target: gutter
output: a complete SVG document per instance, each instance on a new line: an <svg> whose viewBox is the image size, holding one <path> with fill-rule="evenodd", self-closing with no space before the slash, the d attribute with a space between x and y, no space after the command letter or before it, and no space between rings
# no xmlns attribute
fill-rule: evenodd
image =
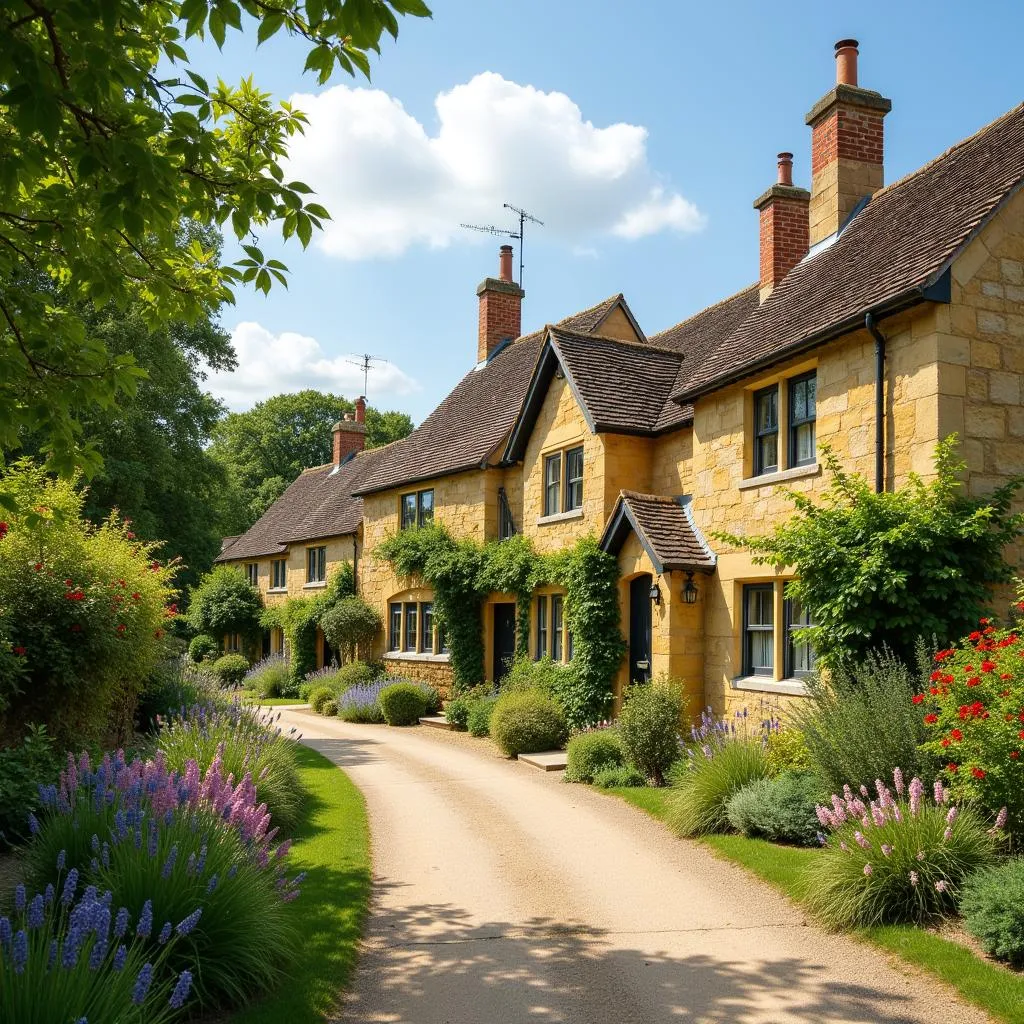
<svg viewBox="0 0 1024 1024"><path fill-rule="evenodd" d="M885 489L884 481L885 475L885 404L884 400L885 382L885 364L886 340L878 328L874 313L869 311L865 314L864 325L875 340L875 492L882 493Z"/></svg>

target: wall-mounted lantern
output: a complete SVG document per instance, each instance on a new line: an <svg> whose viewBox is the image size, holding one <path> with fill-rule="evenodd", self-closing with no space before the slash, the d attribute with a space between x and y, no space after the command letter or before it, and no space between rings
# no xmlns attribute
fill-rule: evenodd
<svg viewBox="0 0 1024 1024"><path fill-rule="evenodd" d="M656 605L660 605L661 599L660 590L656 581L653 581L649 593L650 600Z"/></svg>
<svg viewBox="0 0 1024 1024"><path fill-rule="evenodd" d="M687 578L683 588L682 594L685 604L692 604L696 603L698 595L698 589L693 579L694 573L690 570L687 574Z"/></svg>

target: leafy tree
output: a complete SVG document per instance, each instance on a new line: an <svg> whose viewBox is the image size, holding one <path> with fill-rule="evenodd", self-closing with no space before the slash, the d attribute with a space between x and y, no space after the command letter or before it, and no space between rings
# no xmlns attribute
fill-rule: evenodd
<svg viewBox="0 0 1024 1024"><path fill-rule="evenodd" d="M810 610L815 625L806 632L825 666L861 661L869 649L887 647L910 665L917 637L933 638L944 644L972 630L991 602L990 586L1012 579L1012 569L1003 556L1004 547L1021 534L1024 516L1012 513L1011 504L1023 481L1015 480L980 499L964 496L958 475L967 467L957 458L955 434L938 444L935 457L936 478L928 484L912 473L902 489L876 494L862 477L845 472L832 452L823 446L823 459L833 481L818 505L805 495L788 492L797 512L767 536L745 537L719 533L721 539L752 552L756 564L794 567L797 578L787 586L788 594Z"/></svg>
<svg viewBox="0 0 1024 1024"><path fill-rule="evenodd" d="M355 661L356 649L359 645L371 644L383 625L378 611L361 598L356 596L349 596L328 607L320 616L319 622L322 632L331 646L346 653L349 661Z"/></svg>
<svg viewBox="0 0 1024 1024"><path fill-rule="evenodd" d="M187 617L189 624L196 632L219 639L227 634L240 633L246 641L252 642L258 634L263 607L259 591L249 583L238 569L230 566L217 566L202 578L197 586L192 589Z"/></svg>
<svg viewBox="0 0 1024 1024"><path fill-rule="evenodd" d="M222 522L225 534L244 532L304 469L328 463L332 457L331 427L343 414L354 410L354 403L341 396L308 389L292 394L278 395L257 403L250 411L228 414L215 428L210 453L224 469L228 483L222 506ZM409 435L413 422L406 413L366 410L367 447L375 447Z"/></svg>
<svg viewBox="0 0 1024 1024"><path fill-rule="evenodd" d="M202 388L201 362L215 369L231 369L236 364L228 336L207 313L194 323L176 322L151 330L137 303L124 310L86 308L80 312L90 334L100 340L114 356L133 355L138 366L147 371L134 394L122 396L115 408L91 407L80 416L82 436L103 460L102 468L93 476L85 493L84 513L98 523L116 509L132 523L132 531L145 540L164 541L161 556L184 561L178 584L193 585L219 552L220 536L218 507L225 480L224 468L206 451L212 430L223 413L223 406ZM42 431L22 437L21 452L39 457L47 438Z"/></svg>
<svg viewBox="0 0 1024 1024"><path fill-rule="evenodd" d="M0 8L0 448L12 449L21 430L44 431L52 468L67 472L77 464L93 472L100 461L96 449L83 444L79 415L94 405L108 406L137 387L141 371L130 356L112 352L78 312L81 301L123 309L141 302L151 326L170 320L195 320L212 304L232 300L234 286L250 283L266 293L275 280L286 284L286 266L247 244L244 259L225 265L217 251L181 231L185 221L230 226L239 240L277 221L285 239L296 234L304 247L329 212L309 198L306 184L285 181L282 165L289 137L303 130L304 116L285 102L276 106L249 78L233 87L221 81L211 84L189 68L188 40L208 36L222 47L228 31L255 31L259 43L282 31L309 45L305 67L325 83L337 68L369 75L368 50L378 51L382 34L397 36L399 15L428 16L421 0L105 0L13 0ZM50 284L66 291L68 304L52 304Z"/></svg>

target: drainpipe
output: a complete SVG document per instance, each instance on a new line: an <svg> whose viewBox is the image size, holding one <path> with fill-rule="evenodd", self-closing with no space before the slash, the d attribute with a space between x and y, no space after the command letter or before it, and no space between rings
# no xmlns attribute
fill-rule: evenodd
<svg viewBox="0 0 1024 1024"><path fill-rule="evenodd" d="M875 487L876 493L884 492L885 448L884 394L885 386L885 352L886 340L878 328L874 314L869 311L865 316L865 326L874 338L875 344Z"/></svg>
<svg viewBox="0 0 1024 1024"><path fill-rule="evenodd" d="M353 582L354 592L358 595L358 540L355 534L353 536Z"/></svg>

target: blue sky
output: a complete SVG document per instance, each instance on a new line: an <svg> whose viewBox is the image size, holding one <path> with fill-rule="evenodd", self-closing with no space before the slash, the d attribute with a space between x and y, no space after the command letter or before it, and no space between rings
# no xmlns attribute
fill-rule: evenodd
<svg viewBox="0 0 1024 1024"><path fill-rule="evenodd" d="M311 385L357 395L360 377L345 357L366 351L389 360L370 375L370 403L407 410L419 422L476 360L477 283L497 270L498 239L458 229L459 220L513 226L501 203L523 204L546 223L527 232L523 331L559 319L622 290L646 332L659 331L757 279L757 215L750 204L774 179L775 153L793 150L795 183L809 185L809 134L803 115L834 84L833 42L846 36L860 39L860 83L893 99L886 125L886 181L894 181L1023 100L1020 49L1024 10L1019 3L874 3L706 4L556 0L435 0L433 20L404 20L399 39L375 59L372 84L338 77L321 89L301 71L306 51L297 41L277 38L260 48L236 36L221 54L207 45L197 55L196 69L231 81L247 74L280 99L303 93L299 106L316 114L294 163L336 216L331 232L303 252L296 242L279 247L269 230L259 243L289 264L292 284L265 297L244 292L222 322L235 336L243 366L230 378L211 378L211 387L237 409L276 392Z"/></svg>

